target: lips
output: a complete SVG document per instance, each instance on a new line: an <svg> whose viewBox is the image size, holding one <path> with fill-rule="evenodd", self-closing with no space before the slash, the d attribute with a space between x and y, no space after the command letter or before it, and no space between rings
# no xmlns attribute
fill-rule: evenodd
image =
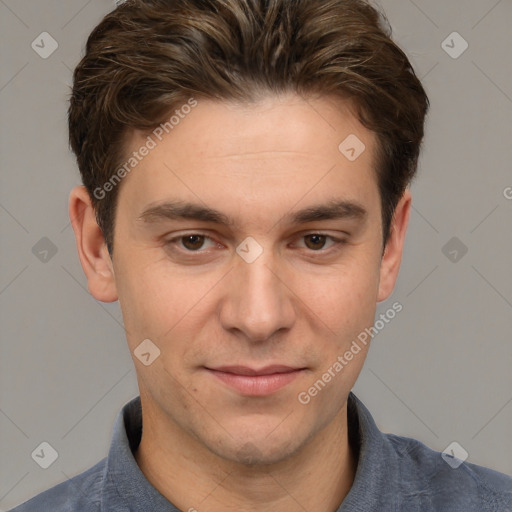
<svg viewBox="0 0 512 512"><path fill-rule="evenodd" d="M259 376L276 374L289 373L301 369L282 365L272 365L259 369L253 369L249 367L243 366L226 366L215 368L210 369L216 371L238 375L255 376Z"/></svg>
<svg viewBox="0 0 512 512"><path fill-rule="evenodd" d="M257 369L244 366L225 366L212 369L206 368L207 371L215 378L231 389L244 396L260 397L270 395L275 393L289 384L304 372L305 368L297 368L281 365L272 365Z"/></svg>

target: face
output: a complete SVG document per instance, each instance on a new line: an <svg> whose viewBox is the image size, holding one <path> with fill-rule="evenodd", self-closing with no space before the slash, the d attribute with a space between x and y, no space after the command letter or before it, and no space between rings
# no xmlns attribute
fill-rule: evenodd
<svg viewBox="0 0 512 512"><path fill-rule="evenodd" d="M396 278L407 214L382 259L381 209L373 158L376 145L375 135L363 127L342 102L324 98L306 101L294 95L268 98L250 106L201 101L176 127L157 144L122 182L116 216L110 299L119 298L132 355L143 340L151 340L150 354L161 354L147 367L134 355L143 406L156 422L188 434L194 443L223 458L231 461L278 462L297 452L341 414L348 395L362 367L369 345L365 346L338 372L331 370L363 330L373 324L377 302L389 296ZM350 159L338 147L349 135L356 136L366 147L357 159ZM133 133L129 144L133 152L147 141L147 134ZM331 369L329 383L313 394L306 392Z"/></svg>

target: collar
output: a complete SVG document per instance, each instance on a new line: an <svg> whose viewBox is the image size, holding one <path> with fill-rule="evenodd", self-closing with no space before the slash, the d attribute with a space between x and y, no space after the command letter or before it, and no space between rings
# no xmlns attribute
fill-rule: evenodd
<svg viewBox="0 0 512 512"><path fill-rule="evenodd" d="M369 411L351 391L347 401L349 440L358 456L357 469L352 487L337 512L347 512L383 510L389 511L398 510L398 493L389 491L400 486L398 471L397 453L385 435L379 431ZM103 491L102 502L104 510L110 510L121 501L130 511L139 511L153 510L161 512L179 512L172 504L151 485L139 468L133 454L140 443L142 431L142 413L140 397L138 396L125 405L116 419L112 441L106 463L106 478L105 485L108 489Z"/></svg>

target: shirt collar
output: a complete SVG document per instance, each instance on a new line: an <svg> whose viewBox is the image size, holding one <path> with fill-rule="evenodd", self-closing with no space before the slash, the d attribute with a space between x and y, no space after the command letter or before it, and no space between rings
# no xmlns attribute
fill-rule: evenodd
<svg viewBox="0 0 512 512"><path fill-rule="evenodd" d="M353 485L343 501L337 512L373 512L382 511L391 512L399 509L399 494L391 490L399 488L398 464L396 452L388 439L378 428L369 411L364 405L354 394L350 393L347 401L349 442L355 447L358 454L358 462Z"/></svg>
<svg viewBox="0 0 512 512"><path fill-rule="evenodd" d="M380 432L368 410L354 394L350 393L347 401L349 440L359 458L353 485L337 512L370 512L380 510L392 511L398 509L397 494L388 490L399 485L397 470L396 452L385 435ZM115 423L112 441L106 463L106 477L103 490L102 506L105 511L119 510L119 503L123 503L129 510L138 511L154 510L160 512L179 512L172 504L151 485L139 468L133 454L140 443L142 431L142 413L140 397L136 397L124 406Z"/></svg>
<svg viewBox="0 0 512 512"><path fill-rule="evenodd" d="M124 406L116 420L111 445L107 459L106 468L106 479L102 506L105 511L117 510L120 502L127 507L127 510L139 512L150 510L161 512L179 512L159 491L150 484L138 466L134 456L134 453L140 442L142 433L142 414L140 396L135 398Z"/></svg>

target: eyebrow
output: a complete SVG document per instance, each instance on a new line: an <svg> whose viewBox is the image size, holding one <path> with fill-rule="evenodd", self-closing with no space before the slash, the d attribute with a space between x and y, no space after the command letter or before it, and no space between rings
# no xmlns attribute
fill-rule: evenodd
<svg viewBox="0 0 512 512"><path fill-rule="evenodd" d="M144 210L137 220L146 223L154 223L169 220L180 220L184 219L208 222L232 227L236 225L235 221L218 210L198 204L180 201L168 201L152 206ZM363 220L367 217L368 213L364 206L357 202L344 200L331 200L324 204L314 205L298 211L287 214L280 220L292 224L303 224L316 221L343 219Z"/></svg>

